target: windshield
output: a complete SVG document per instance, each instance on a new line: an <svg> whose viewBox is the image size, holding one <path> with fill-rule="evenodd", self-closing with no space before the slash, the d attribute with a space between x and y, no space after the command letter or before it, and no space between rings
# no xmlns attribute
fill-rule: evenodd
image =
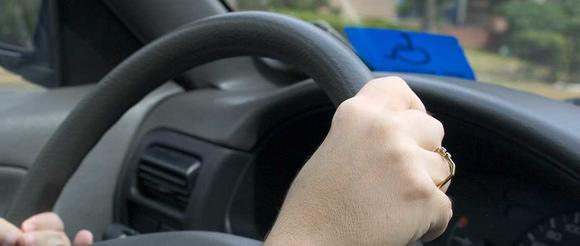
<svg viewBox="0 0 580 246"><path fill-rule="evenodd" d="M37 49L43 35L38 31L43 29L42 25L38 25L42 20L40 18L42 0L0 0L0 92L12 87L18 88L22 87L29 88L34 88L38 87L22 75L24 74L29 75L34 74L36 78L46 80L50 80L53 75L49 72L51 68L48 60L47 55L37 52L33 55ZM28 64L31 59L43 64L34 66ZM51 75L44 75L46 73Z"/></svg>
<svg viewBox="0 0 580 246"><path fill-rule="evenodd" d="M580 39L576 36L580 35L580 1L576 0L298 0L227 0L231 7L237 10L263 10L277 12L297 17L309 21L323 21L342 34L344 26L360 26L419 31L451 35L456 37L464 49L468 59L479 81L493 83L526 91L557 99L580 97Z"/></svg>

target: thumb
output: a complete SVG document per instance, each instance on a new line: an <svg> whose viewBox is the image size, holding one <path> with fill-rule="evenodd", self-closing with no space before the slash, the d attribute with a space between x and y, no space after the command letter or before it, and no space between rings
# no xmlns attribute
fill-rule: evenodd
<svg viewBox="0 0 580 246"><path fill-rule="evenodd" d="M73 242L73 246L90 246L93 242L93 235L90 231L84 230L80 230L76 235Z"/></svg>

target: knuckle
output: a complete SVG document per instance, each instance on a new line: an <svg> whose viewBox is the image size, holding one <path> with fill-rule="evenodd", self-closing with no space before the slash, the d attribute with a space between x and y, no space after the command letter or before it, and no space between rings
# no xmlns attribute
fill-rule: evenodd
<svg viewBox="0 0 580 246"><path fill-rule="evenodd" d="M442 137L445 133L444 124L443 126L442 122L431 116L428 117L432 119L431 122L431 123L436 131L441 134Z"/></svg>
<svg viewBox="0 0 580 246"><path fill-rule="evenodd" d="M410 166L411 160L413 159L413 155L411 150L411 146L400 139L396 138L390 138L391 140L390 144L388 144L386 149L388 154L386 156L391 164L398 165L402 165L406 167ZM409 173L406 175L411 177L414 170L406 168L410 170L405 170L405 173Z"/></svg>
<svg viewBox="0 0 580 246"><path fill-rule="evenodd" d="M374 79L368 82L367 84L371 86L379 85L383 85L402 86L407 86L407 84L405 81L405 80L398 76L386 76L388 77L383 77Z"/></svg>
<svg viewBox="0 0 580 246"><path fill-rule="evenodd" d="M60 217L56 214L54 213L50 213L49 216L51 222L54 223L55 226L59 228L63 228L64 227L64 223Z"/></svg>
<svg viewBox="0 0 580 246"><path fill-rule="evenodd" d="M407 179L407 184L405 185L407 188L407 197L411 200L429 200L434 196L436 187L432 183L430 179L419 178L419 175L411 175L409 179Z"/></svg>
<svg viewBox="0 0 580 246"><path fill-rule="evenodd" d="M416 120L418 120L424 124L429 124L425 126L429 126L437 132L443 134L444 134L444 126L441 121L440 121L432 116L422 111L415 109L410 109L411 115L408 115Z"/></svg>
<svg viewBox="0 0 580 246"><path fill-rule="evenodd" d="M403 87L408 87L408 85L406 81L400 77L398 76L390 76L385 78L388 80L389 80L389 82L395 85Z"/></svg>
<svg viewBox="0 0 580 246"><path fill-rule="evenodd" d="M357 112L361 106L360 104L361 104L360 100L356 97L352 97L354 98L350 98L344 101L339 105L337 109L337 113L341 113L348 114L355 112Z"/></svg>
<svg viewBox="0 0 580 246"><path fill-rule="evenodd" d="M354 97L344 101L344 102L339 105L333 118L333 123L337 122L350 121L353 119L361 120L373 115L371 112L372 104L370 104L360 97Z"/></svg>
<svg viewBox="0 0 580 246"><path fill-rule="evenodd" d="M409 86L408 85L401 77L395 76L389 76L385 77L378 78L371 80L365 84L364 88L368 90L363 90L363 91L379 89L383 91L388 90L395 88L406 88L410 90Z"/></svg>
<svg viewBox="0 0 580 246"><path fill-rule="evenodd" d="M356 106L355 106L352 98L348 99L340 104L337 108L337 109L332 119L332 124L333 126L341 123L346 120L350 118L352 114L356 111Z"/></svg>
<svg viewBox="0 0 580 246"><path fill-rule="evenodd" d="M388 84L393 88L395 88L400 91L405 92L407 93L405 94L411 94L413 93L406 81L400 77L396 76L386 77L387 81L388 80L386 84Z"/></svg>
<svg viewBox="0 0 580 246"><path fill-rule="evenodd" d="M382 78L376 78L369 81L365 84L365 87L374 87L379 86L383 84L384 84L385 80L386 80L390 77L386 77Z"/></svg>
<svg viewBox="0 0 580 246"><path fill-rule="evenodd" d="M382 117L383 121L382 124L383 122L384 127L394 131L397 131L402 130L405 124L405 120L401 117L395 116L384 116L386 117Z"/></svg>
<svg viewBox="0 0 580 246"><path fill-rule="evenodd" d="M388 140L394 135L401 132L404 124L403 120L399 117L386 115L379 116L381 117L376 117L371 126L372 130L382 137L386 140ZM405 146L403 146L396 146L401 148Z"/></svg>
<svg viewBox="0 0 580 246"><path fill-rule="evenodd" d="M56 214L51 212L46 212L48 213L41 214L38 216L33 217L30 221L31 222L35 224L39 224L43 226L44 227L50 228L51 230L55 230L60 231L64 229L64 223L60 217Z"/></svg>

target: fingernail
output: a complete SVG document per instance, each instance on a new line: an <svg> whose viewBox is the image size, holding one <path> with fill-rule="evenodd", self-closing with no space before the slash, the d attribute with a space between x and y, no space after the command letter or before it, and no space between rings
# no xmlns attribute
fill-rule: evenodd
<svg viewBox="0 0 580 246"><path fill-rule="evenodd" d="M22 225L22 230L25 232L30 232L35 230L36 229L36 225L33 223L27 222Z"/></svg>
<svg viewBox="0 0 580 246"><path fill-rule="evenodd" d="M35 240L34 236L29 234L25 234L27 235L24 235L24 240L25 246L34 246Z"/></svg>

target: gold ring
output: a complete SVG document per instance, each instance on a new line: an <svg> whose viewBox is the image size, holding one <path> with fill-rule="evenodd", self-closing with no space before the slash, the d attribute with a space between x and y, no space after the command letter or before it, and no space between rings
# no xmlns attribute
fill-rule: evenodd
<svg viewBox="0 0 580 246"><path fill-rule="evenodd" d="M451 181L455 175L456 166L454 162L451 157L451 154L443 147L437 147L434 151L445 159L449 166L450 174L449 176L439 183L437 185L438 188L441 188Z"/></svg>

